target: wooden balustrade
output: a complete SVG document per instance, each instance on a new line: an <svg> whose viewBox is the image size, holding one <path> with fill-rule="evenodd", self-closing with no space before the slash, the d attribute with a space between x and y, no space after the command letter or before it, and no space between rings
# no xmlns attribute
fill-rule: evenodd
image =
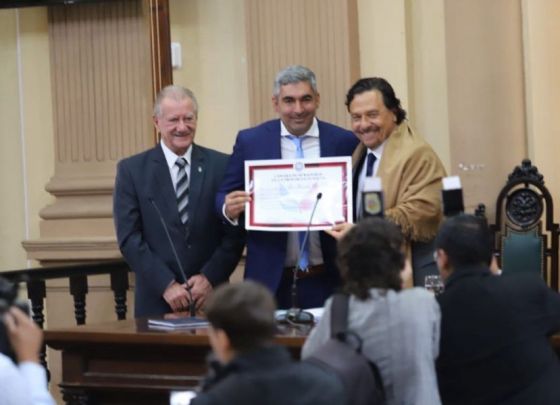
<svg viewBox="0 0 560 405"><path fill-rule="evenodd" d="M126 294L129 287L128 277L129 267L125 261L114 261L112 262L103 262L69 265L53 267L35 268L1 272L0 276L5 278L15 283L26 283L28 297L31 303L31 314L34 321L43 329L45 321L44 309L46 297L46 280L69 278L69 289L73 298L75 319L78 326L86 323L86 296L88 292L88 276L110 274L110 285L114 295L116 316L118 320L126 319L127 308L126 301ZM47 368L44 346L41 355L41 362Z"/></svg>

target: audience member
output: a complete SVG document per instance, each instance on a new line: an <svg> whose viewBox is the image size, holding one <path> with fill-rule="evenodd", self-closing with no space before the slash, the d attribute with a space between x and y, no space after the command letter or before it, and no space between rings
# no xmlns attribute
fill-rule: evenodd
<svg viewBox="0 0 560 405"><path fill-rule="evenodd" d="M18 365L14 364L12 360L4 354L0 352L0 404L5 405L55 405L54 401L47 389L47 381L45 369L40 364L39 355L42 344L42 331L31 318L18 308L13 306L4 315L2 320L12 349L15 354Z"/></svg>
<svg viewBox="0 0 560 405"><path fill-rule="evenodd" d="M298 405L345 404L342 383L334 376L312 365L293 361L285 348L272 344L276 330L274 314L275 304L271 293L263 286L251 281L241 283L222 286L213 293L207 305L207 317L211 324L209 331L210 342L219 365L216 371L207 379L202 392L190 403L196 405L215 404L244 405L251 404L282 405L293 404Z"/></svg>
<svg viewBox="0 0 560 405"><path fill-rule="evenodd" d="M437 268L433 259L433 241L442 218L441 197L441 179L446 175L443 165L429 144L412 129L406 119L406 113L390 84L383 78L365 78L357 81L349 90L346 97L346 103L351 119L351 126L354 133L361 142L356 149L353 156L354 171L353 188L355 193L356 211L358 218L362 215L361 195L366 177L376 176L381 178L383 187L386 218L398 225L410 244L413 271L414 285L423 287L425 276L437 274Z"/></svg>
<svg viewBox="0 0 560 405"><path fill-rule="evenodd" d="M248 160L311 158L342 156L350 156L357 144L355 137L348 131L317 119L316 115L320 98L314 73L304 66L290 66L278 72L274 85L272 101L279 118L239 132L224 179L216 200L217 209L231 222L235 224L243 213L245 205L250 199L250 194L244 191L244 162ZM275 232L249 231L247 237L247 249L245 277L264 283L275 295L280 308L290 308L291 302L292 271L296 265L309 271L298 271L298 306L305 308L322 306L340 282L335 264L336 240L323 232L311 232L306 253L298 264L300 245L299 232ZM301 141L301 147L296 146Z"/></svg>
<svg viewBox="0 0 560 405"><path fill-rule="evenodd" d="M228 156L224 154L193 143L197 127L198 105L194 95L190 90L177 86L169 86L162 89L156 100L153 115L154 125L161 135L161 142L152 149L122 160L118 165L114 193L114 215L117 238L121 252L136 276L135 295L135 316L139 317L185 310L195 303L200 308L213 287L228 280L239 260L244 246L244 231L224 224L208 202L214 199L226 167Z"/></svg>
<svg viewBox="0 0 560 405"><path fill-rule="evenodd" d="M422 288L402 289L401 272L408 266L403 251L403 237L396 225L380 218L366 218L349 230L339 243L338 252L338 262L344 285L343 290L350 294L349 311L349 329L359 335L363 342L362 353L378 366L384 385L388 404L438 405L440 401L437 387L434 361L438 354L440 311L434 296ZM303 348L302 356L306 358L330 338L330 311L331 299L326 302L324 313L318 324L312 331Z"/></svg>
<svg viewBox="0 0 560 405"><path fill-rule="evenodd" d="M445 290L438 298L442 313L440 355L437 361L438 380L441 397L445 404L510 405L520 405L533 404L546 405L560 404L560 363L549 342L549 336L560 330L560 295L547 287L540 277L532 274L493 276L488 268L491 261L491 239L485 223L475 216L460 215L446 220L442 226L436 239L438 268L445 283Z"/></svg>

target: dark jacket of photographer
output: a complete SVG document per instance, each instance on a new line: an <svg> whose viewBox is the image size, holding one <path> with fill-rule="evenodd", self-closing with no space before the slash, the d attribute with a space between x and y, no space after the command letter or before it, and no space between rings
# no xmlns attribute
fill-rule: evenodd
<svg viewBox="0 0 560 405"><path fill-rule="evenodd" d="M239 405L254 404L281 405L292 404L305 405L328 404L345 404L346 401L341 383L335 376L328 374L312 365L292 361L286 349L276 346L270 346L239 355L227 365L216 370L214 375L206 380L203 387L203 392L190 402L194 405L220 404Z"/></svg>

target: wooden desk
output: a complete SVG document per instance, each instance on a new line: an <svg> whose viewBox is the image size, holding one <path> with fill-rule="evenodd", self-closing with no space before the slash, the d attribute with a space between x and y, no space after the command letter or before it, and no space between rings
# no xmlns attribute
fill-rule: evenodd
<svg viewBox="0 0 560 405"><path fill-rule="evenodd" d="M51 348L62 351L62 381L60 385L64 400L68 404L168 404L170 391L189 389L198 384L201 377L206 374L206 357L211 352L206 328L184 331L159 331L148 329L146 319L136 319L84 325L70 328L45 331L45 342ZM276 341L289 349L294 357L298 358L300 350L308 330L287 328L277 336Z"/></svg>
<svg viewBox="0 0 560 405"><path fill-rule="evenodd" d="M148 329L146 319L137 319L79 326L70 328L45 331L45 341L51 348L62 351L62 383L60 384L64 400L69 404L168 404L170 391L188 389L198 384L200 377L206 374L206 357L210 351L207 329L198 329L186 331L157 331ZM300 349L309 330L286 328L277 336L276 341L290 350L295 358L299 357ZM560 335L551 337L551 343L560 357Z"/></svg>

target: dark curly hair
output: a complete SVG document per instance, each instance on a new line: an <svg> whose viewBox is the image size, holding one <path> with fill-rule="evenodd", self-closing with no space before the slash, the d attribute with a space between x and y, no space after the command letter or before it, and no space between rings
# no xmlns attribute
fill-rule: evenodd
<svg viewBox="0 0 560 405"><path fill-rule="evenodd" d="M356 95L369 91L376 90L381 93L385 107L393 112L396 117L396 124L399 125L405 119L407 114L405 110L402 108L400 100L397 98L393 88L385 79L377 77L371 78L363 78L358 80L349 90L346 96L346 100L345 104L349 112L350 104Z"/></svg>
<svg viewBox="0 0 560 405"><path fill-rule="evenodd" d="M339 243L337 261L344 284L343 290L347 293L351 294L362 300L369 298L369 288L393 289L397 291L401 290L401 282L400 273L405 264L405 257L403 250L404 239L400 230L396 225L381 218L373 217L363 219L344 236Z"/></svg>

